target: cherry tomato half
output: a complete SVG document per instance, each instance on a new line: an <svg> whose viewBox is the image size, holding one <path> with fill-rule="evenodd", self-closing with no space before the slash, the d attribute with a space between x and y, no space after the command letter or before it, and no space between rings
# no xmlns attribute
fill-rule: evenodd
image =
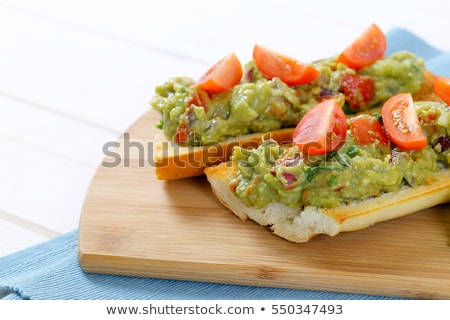
<svg viewBox="0 0 450 320"><path fill-rule="evenodd" d="M206 73L202 75L198 81L198 87L206 91L214 93L223 92L227 91L231 89L240 82L243 73L241 64L239 60L235 54L233 52L227 56L223 58L212 66Z"/></svg>
<svg viewBox="0 0 450 320"><path fill-rule="evenodd" d="M264 76L270 80L275 77L279 78L289 86L299 85L308 83L314 80L319 75L319 71L312 66L298 61L292 58L257 44L254 47L253 56L258 68Z"/></svg>
<svg viewBox="0 0 450 320"><path fill-rule="evenodd" d="M387 46L387 42L384 34L380 28L375 24L373 24L367 29L351 44L339 55L337 62L346 64L349 67L353 69L358 69L372 64L384 56Z"/></svg>
<svg viewBox="0 0 450 320"><path fill-rule="evenodd" d="M450 78L441 76L435 76L434 79L434 90L439 97L448 105L450 105Z"/></svg>
<svg viewBox="0 0 450 320"><path fill-rule="evenodd" d="M411 94L407 93L401 93L389 99L382 107L382 117L387 135L392 141L400 147L407 150L412 150L424 148L427 144L427 139L422 130L419 121Z"/></svg>
<svg viewBox="0 0 450 320"><path fill-rule="evenodd" d="M316 105L305 114L295 129L293 135L293 141L300 149L304 154L315 155L324 154L335 150L340 147L345 140L347 128L346 116L341 107L333 98L322 102Z"/></svg>

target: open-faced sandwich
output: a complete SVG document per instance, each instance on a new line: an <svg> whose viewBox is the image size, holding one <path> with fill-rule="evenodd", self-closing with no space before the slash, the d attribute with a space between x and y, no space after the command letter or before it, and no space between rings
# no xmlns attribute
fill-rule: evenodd
<svg viewBox="0 0 450 320"><path fill-rule="evenodd" d="M427 208L450 201L450 89L450 78L437 77L436 82L436 91L440 92L446 102L414 102L410 93L397 94L384 103L380 113L364 114L347 117L338 101L334 99L326 100L316 105L305 114L293 133L292 143L280 144L272 139L264 140L258 148L250 149L235 147L230 161L206 169L205 173L218 199L235 214L242 219L250 219L271 229L275 234L293 242L305 242L319 234L334 236L341 232L360 230L379 222L403 216Z"/></svg>
<svg viewBox="0 0 450 320"><path fill-rule="evenodd" d="M156 175L159 179L171 180L202 175L206 167L228 160L234 147L238 145L247 148L255 148L264 140L272 139L280 143L291 140L294 128L312 107L323 101L332 99L341 106L344 113L349 115L379 108L390 98L399 93L410 93L415 100L440 101L433 90L433 75L426 70L423 59L406 50L386 56L386 39L382 31L374 24L362 33L351 45L336 56L309 63L304 63L256 44L253 51L253 59L243 67L235 54L230 54L211 67L198 81L185 77L173 78L156 88L156 93L151 102L151 107L160 113L162 134L155 138L153 152Z"/></svg>

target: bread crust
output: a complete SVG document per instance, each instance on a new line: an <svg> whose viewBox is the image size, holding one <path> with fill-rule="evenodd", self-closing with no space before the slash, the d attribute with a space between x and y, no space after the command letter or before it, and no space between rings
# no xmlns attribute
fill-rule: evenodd
<svg viewBox="0 0 450 320"><path fill-rule="evenodd" d="M275 140L280 144L292 141L292 135L295 128L287 128L264 133L255 133L234 138L230 138L223 142L211 145L198 147L185 147L179 146L175 141L170 141L162 135L156 136L153 141L153 162L155 166L155 173L157 178L161 180L172 180L200 176L204 174L204 168L229 160L234 146L239 146L249 148L254 148L258 146L263 139L271 138ZM433 82L434 76L430 71L426 71L421 88L412 98L416 101L443 101L433 92ZM369 111L377 111L374 109Z"/></svg>
<svg viewBox="0 0 450 320"><path fill-rule="evenodd" d="M222 204L242 220L252 220L262 226L269 227L273 233L289 241L299 243L306 242L320 234L335 236L340 233L361 230L380 222L397 218L450 201L450 170L441 170L436 181L431 184L414 187L404 187L398 191L383 194L379 197L375 197L334 208L322 208L311 206L307 206L303 208L291 208L281 203L270 203L267 207L260 209L245 206L241 200L233 193L229 186L230 180L236 175L236 169L231 162L227 162L207 168L205 173L213 192Z"/></svg>
<svg viewBox="0 0 450 320"><path fill-rule="evenodd" d="M257 148L263 139L273 139L282 144L292 141L292 135L295 128L288 128L264 133L258 133L246 135L236 138L231 138L223 142L205 146L197 147L182 147L173 141L169 141L162 135L155 137L153 145L153 152L156 177L161 180L172 180L203 175L205 168L220 163L227 161L232 154L234 145L247 148Z"/></svg>

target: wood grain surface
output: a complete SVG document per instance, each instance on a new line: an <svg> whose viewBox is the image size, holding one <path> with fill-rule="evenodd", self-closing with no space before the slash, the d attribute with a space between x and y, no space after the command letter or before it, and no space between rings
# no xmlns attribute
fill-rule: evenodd
<svg viewBox="0 0 450 320"><path fill-rule="evenodd" d="M122 135L108 150L110 154L98 168L86 195L79 226L79 262L84 271L89 272L248 285L419 298L450 299L450 206L445 204L398 219L381 223L361 231L341 234L335 237L319 236L306 243L294 244L273 235L269 230L250 221L241 221L221 205L213 195L206 179L202 177L172 181L161 181L156 179L151 161L151 140L156 132L155 126L160 116L150 109ZM113 166L120 155L121 164Z"/></svg>

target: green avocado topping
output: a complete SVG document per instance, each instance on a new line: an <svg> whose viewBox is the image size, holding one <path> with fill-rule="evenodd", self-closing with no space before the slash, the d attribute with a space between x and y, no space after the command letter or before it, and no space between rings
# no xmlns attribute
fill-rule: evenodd
<svg viewBox="0 0 450 320"><path fill-rule="evenodd" d="M330 208L390 192L394 192L405 186L416 186L431 183L436 177L440 168L447 168L450 164L450 107L438 102L416 102L415 106L423 131L429 143L425 148L406 151L399 148L392 143L382 144L377 140L369 144L357 145L351 131L348 130L345 143L337 150L324 155L308 156L302 154L296 145L279 145L276 141L266 140L258 148L249 150L238 147L234 147L232 160L237 167L237 175L231 183L235 187L235 193L246 205L262 208L271 202L280 202L295 208L309 205ZM378 119L378 114L373 116ZM372 115L362 115L368 117Z"/></svg>
<svg viewBox="0 0 450 320"><path fill-rule="evenodd" d="M336 63L336 56L311 63L319 72L319 76L313 81L307 84L295 86L289 86L277 78L268 80L260 73L254 61L246 63L243 77L240 83L228 91L220 93L209 93L199 89L195 81L186 77L176 77L155 88L155 94L150 103L151 107L161 114L161 122L157 126L163 130L166 137L182 145L199 146L223 141L228 138L258 132L265 132L295 126L307 111L323 99L333 98L341 105L346 113L350 114L380 106L390 97L401 92L416 93L421 86L425 73L424 60L409 52L405 51L395 53L357 71Z"/></svg>

